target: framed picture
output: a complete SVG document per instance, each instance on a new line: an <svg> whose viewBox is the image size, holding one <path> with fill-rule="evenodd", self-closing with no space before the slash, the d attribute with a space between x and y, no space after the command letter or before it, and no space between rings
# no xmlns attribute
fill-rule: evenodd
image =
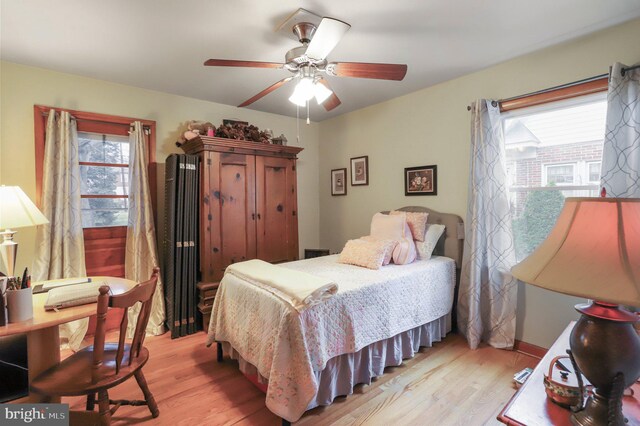
<svg viewBox="0 0 640 426"><path fill-rule="evenodd" d="M350 162L351 168L351 186L368 185L369 176L368 167L368 156L362 156L360 157L351 158Z"/></svg>
<svg viewBox="0 0 640 426"><path fill-rule="evenodd" d="M430 165L428 166L423 166L406 168L404 169L405 195L437 195L437 165Z"/></svg>
<svg viewBox="0 0 640 426"><path fill-rule="evenodd" d="M223 119L223 125L227 125L228 124L233 126L235 124L240 124L246 127L247 126L250 124L246 121L242 121L233 119Z"/></svg>
<svg viewBox="0 0 640 426"><path fill-rule="evenodd" d="M343 168L339 169L335 169L331 170L331 196L346 195L347 193L346 176L347 172L347 168Z"/></svg>

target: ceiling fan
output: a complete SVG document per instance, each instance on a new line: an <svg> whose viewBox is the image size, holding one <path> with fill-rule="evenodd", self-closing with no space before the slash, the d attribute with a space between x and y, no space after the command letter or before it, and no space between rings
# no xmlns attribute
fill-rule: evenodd
<svg viewBox="0 0 640 426"><path fill-rule="evenodd" d="M298 80L296 87L289 100L300 106L305 106L314 96L318 104L322 104L327 111L331 111L342 103L331 89L327 80L322 74L340 77L350 77L402 81L407 71L407 64L364 63L358 62L327 62L327 57L351 26L347 23L333 18L323 17L318 26L310 22L299 22L294 25L292 30L302 45L289 50L285 55L285 63L218 59L209 59L203 65L208 66L242 67L265 68L282 68L290 71L293 75L282 79L242 103L237 107L246 107L279 88L289 81Z"/></svg>

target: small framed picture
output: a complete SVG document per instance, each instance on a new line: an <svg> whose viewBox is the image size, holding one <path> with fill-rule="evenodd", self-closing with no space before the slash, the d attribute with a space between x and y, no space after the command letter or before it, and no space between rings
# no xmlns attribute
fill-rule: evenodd
<svg viewBox="0 0 640 426"><path fill-rule="evenodd" d="M428 166L423 166L406 168L404 169L405 191L405 196L414 195L437 195L437 165L430 165Z"/></svg>
<svg viewBox="0 0 640 426"><path fill-rule="evenodd" d="M351 186L368 185L369 176L368 167L368 156L362 156L360 157L351 158L350 162L351 168Z"/></svg>
<svg viewBox="0 0 640 426"><path fill-rule="evenodd" d="M331 196L346 195L347 193L346 176L347 172L347 168L343 168L339 169L335 169L331 170Z"/></svg>

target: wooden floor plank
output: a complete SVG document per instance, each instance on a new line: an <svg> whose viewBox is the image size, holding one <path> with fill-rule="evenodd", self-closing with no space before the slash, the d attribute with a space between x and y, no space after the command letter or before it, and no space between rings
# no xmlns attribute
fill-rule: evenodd
<svg viewBox="0 0 640 426"><path fill-rule="evenodd" d="M537 359L515 352L485 347L472 351L461 336L452 334L430 348L424 348L411 359L405 360L401 366L387 368L383 376L373 380L372 385L358 385L351 396L337 398L332 405L309 410L296 425L471 425L497 424L495 418L514 392L512 375L523 368L536 366ZM206 425L272 426L280 425L280 419L266 408L264 395L240 373L235 362L228 360L221 364L215 361L215 348L206 348L206 335L201 333L173 340L167 335L146 338L145 343L150 352L150 360L143 370L160 410L160 417L152 419L146 407L121 407L113 418L113 425L140 424L181 426ZM111 399L127 399L142 398L142 394L133 379L110 391ZM71 409L83 410L85 402L82 398L65 398Z"/></svg>

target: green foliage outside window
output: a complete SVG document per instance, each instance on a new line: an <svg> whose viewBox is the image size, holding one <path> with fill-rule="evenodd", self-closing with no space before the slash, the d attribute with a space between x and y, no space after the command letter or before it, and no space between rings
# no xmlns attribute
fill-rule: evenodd
<svg viewBox="0 0 640 426"><path fill-rule="evenodd" d="M554 226L564 204L564 197L560 190L546 190L542 191L532 191L528 194L522 214L517 218L514 219L513 223L516 251L516 255L519 260L524 258L534 250L548 235L551 230ZM555 186L553 183L548 186Z"/></svg>

